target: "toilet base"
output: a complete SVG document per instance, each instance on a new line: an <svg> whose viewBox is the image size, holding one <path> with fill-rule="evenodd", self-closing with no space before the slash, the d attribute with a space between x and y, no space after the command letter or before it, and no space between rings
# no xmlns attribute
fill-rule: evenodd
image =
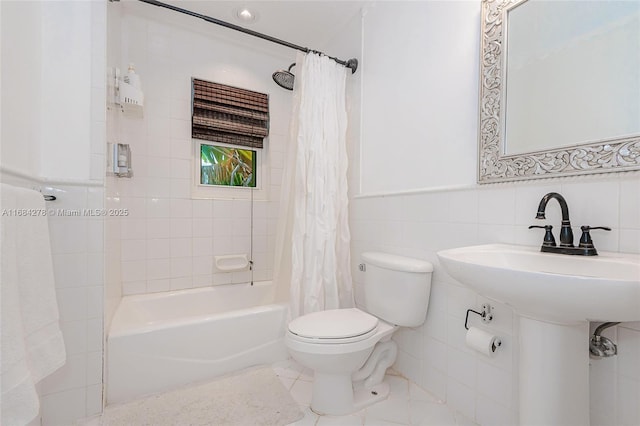
<svg viewBox="0 0 640 426"><path fill-rule="evenodd" d="M322 369L318 368L314 369L314 377L312 393L311 410L320 415L345 415L358 411L367 406L384 399L389 395L389 385L383 382L386 370L394 363L397 355L397 345L390 337L396 327L389 326L374 347L360 353L361 357L355 357L351 354L348 358L353 364L344 364L348 360L344 357L338 361L342 367L353 367L357 363L362 367L349 375L349 371L353 368L336 369L327 373L327 357L324 358L325 362ZM312 360L303 358L301 353L292 351L293 357L304 365L310 366ZM330 366L335 367L335 363L331 361ZM315 362L316 367L319 367L319 363Z"/></svg>
<svg viewBox="0 0 640 426"><path fill-rule="evenodd" d="M343 415L353 412L354 398L351 377L349 374L331 374L314 371L314 376L312 394L311 409L316 413L322 415L326 414L331 415Z"/></svg>
<svg viewBox="0 0 640 426"><path fill-rule="evenodd" d="M342 375L318 374L317 371L314 377L311 410L318 415L347 415L358 411L370 405L385 399L388 397L390 390L389 386L385 381L367 389L363 388L354 391L350 376ZM326 391L330 388L330 392Z"/></svg>
<svg viewBox="0 0 640 426"><path fill-rule="evenodd" d="M387 398L390 392L390 388L387 382L383 382L374 386L370 389L360 389L354 392L354 412L362 409L368 406L378 402Z"/></svg>

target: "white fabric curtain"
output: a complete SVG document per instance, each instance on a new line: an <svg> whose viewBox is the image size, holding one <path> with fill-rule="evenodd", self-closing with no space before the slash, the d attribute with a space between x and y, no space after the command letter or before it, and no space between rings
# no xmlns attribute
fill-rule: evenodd
<svg viewBox="0 0 640 426"><path fill-rule="evenodd" d="M281 205L275 256L274 279L281 286L290 283L290 304L292 318L312 312L353 306L353 296L350 263L348 214L346 133L347 121L345 98L346 68L327 57L312 53L299 53L296 60L296 77L294 89L294 105L282 188Z"/></svg>

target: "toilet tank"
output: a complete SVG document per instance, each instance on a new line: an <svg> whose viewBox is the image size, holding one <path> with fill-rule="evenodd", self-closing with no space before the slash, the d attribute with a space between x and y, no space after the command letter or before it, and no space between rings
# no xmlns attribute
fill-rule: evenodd
<svg viewBox="0 0 640 426"><path fill-rule="evenodd" d="M371 314L392 324L408 327L420 326L425 320L429 301L433 265L428 261L389 254L376 252L366 252L361 255L365 265L363 294L364 292L364 310Z"/></svg>

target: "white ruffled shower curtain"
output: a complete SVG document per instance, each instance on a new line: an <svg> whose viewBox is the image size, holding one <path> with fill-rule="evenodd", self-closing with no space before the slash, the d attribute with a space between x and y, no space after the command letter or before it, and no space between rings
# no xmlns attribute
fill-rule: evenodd
<svg viewBox="0 0 640 426"><path fill-rule="evenodd" d="M281 206L275 254L274 279L279 286L290 284L290 312L292 318L312 312L353 306L352 278L350 268L350 235L348 223L347 169L348 163L346 145L347 118L345 96L346 68L327 57L314 53L298 53L296 61L296 76L294 91L294 105L282 187Z"/></svg>

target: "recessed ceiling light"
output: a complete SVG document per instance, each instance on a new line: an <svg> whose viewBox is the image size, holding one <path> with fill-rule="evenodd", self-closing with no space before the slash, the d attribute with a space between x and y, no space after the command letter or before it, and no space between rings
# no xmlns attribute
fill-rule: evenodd
<svg viewBox="0 0 640 426"><path fill-rule="evenodd" d="M255 22L258 18L258 14L255 12L253 12L246 8L240 8L235 10L235 17L241 22L246 23L250 23Z"/></svg>

